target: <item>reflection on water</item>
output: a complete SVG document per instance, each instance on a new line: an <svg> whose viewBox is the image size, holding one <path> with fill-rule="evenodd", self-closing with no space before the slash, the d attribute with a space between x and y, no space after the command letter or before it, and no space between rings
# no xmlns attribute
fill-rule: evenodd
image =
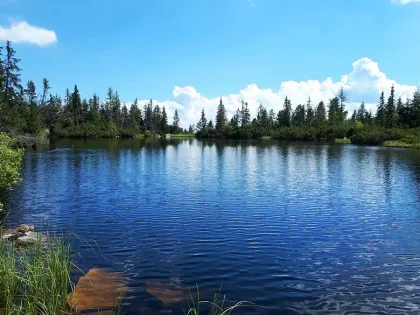
<svg viewBox="0 0 420 315"><path fill-rule="evenodd" d="M10 210L7 223L12 227L22 223L34 223L38 231L50 230L61 233L73 233L73 248L77 251L76 262L84 273L95 267L123 273L127 292L123 298L125 314L156 313L172 308L174 314L183 314L182 306L186 304L185 290L198 284L203 298L210 299L223 282L223 292L230 301L248 300L263 307L242 309L241 314L349 314L364 313L387 314L417 314L420 296L420 151L336 145L282 143L275 141L206 141L171 139L147 140L133 139L128 140L112 139L108 140L61 140L49 147L25 154L23 169L24 182L6 196L6 209ZM74 272L75 283L83 274L79 271Z"/></svg>

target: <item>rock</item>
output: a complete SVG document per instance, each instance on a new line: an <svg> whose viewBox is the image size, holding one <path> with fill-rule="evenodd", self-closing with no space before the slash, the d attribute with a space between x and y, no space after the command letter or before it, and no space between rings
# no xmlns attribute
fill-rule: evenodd
<svg viewBox="0 0 420 315"><path fill-rule="evenodd" d="M15 229L3 229L5 230L0 230L0 238L3 239L8 240L12 238L15 231Z"/></svg>
<svg viewBox="0 0 420 315"><path fill-rule="evenodd" d="M17 233L25 233L34 231L34 227L33 225L21 224L16 230Z"/></svg>
<svg viewBox="0 0 420 315"><path fill-rule="evenodd" d="M126 293L128 289L117 273L114 273L109 271L93 268L85 275L80 278L73 292L67 296L67 303L77 312L82 312L90 310L94 310L115 308L118 304L120 298Z"/></svg>
<svg viewBox="0 0 420 315"><path fill-rule="evenodd" d="M146 291L153 296L162 301L165 306L170 306L174 304L178 303L186 299L189 295L189 290L171 285L159 283L155 283L151 282L152 283L146 283Z"/></svg>
<svg viewBox="0 0 420 315"><path fill-rule="evenodd" d="M19 228L13 229L8 229L1 231L0 230L1 238L4 239L11 240L15 240L21 237L25 236L31 232L35 231L34 230L34 226L32 225L23 224L18 227Z"/></svg>
<svg viewBox="0 0 420 315"><path fill-rule="evenodd" d="M27 232L26 235L21 236L19 237L15 240L15 244L20 246L29 245L33 245L39 243L43 243L47 241L47 236L40 233L34 232Z"/></svg>

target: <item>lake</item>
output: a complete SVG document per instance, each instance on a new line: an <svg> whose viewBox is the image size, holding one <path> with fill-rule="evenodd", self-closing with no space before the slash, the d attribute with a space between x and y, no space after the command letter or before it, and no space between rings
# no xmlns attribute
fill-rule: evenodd
<svg viewBox="0 0 420 315"><path fill-rule="evenodd" d="M231 301L250 301L258 306L239 309L233 314L420 314L420 151L388 148L322 144L284 143L272 140L250 141L226 141L113 139L109 140L61 140L50 146L25 153L22 170L23 182L5 196L5 209L9 211L6 225L15 226L21 223L35 224L37 230L71 234L76 263L84 273L93 268L105 268L121 273L130 290L124 298L124 314L159 314L161 310L172 310L172 314L182 314L188 300L170 306L164 305L146 291L148 283L162 283L171 287L193 288L198 284L202 297L208 299L222 285L222 293ZM75 282L82 273L76 270L74 274Z"/></svg>

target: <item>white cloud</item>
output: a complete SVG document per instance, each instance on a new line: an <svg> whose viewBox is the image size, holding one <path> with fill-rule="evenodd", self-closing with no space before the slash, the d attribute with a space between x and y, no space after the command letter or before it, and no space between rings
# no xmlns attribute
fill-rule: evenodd
<svg viewBox="0 0 420 315"><path fill-rule="evenodd" d="M417 87L400 84L388 78L379 68L377 63L366 57L354 62L352 72L341 76L341 80L334 82L330 77L321 82L317 80L311 80L298 82L294 81L286 81L281 84L279 90L263 89L254 84L249 85L237 93L223 96L223 100L230 118L240 106L242 99L248 102L251 114L255 116L258 105L263 104L268 110L273 109L276 113L283 108L284 99L286 95L292 102L293 107L301 103L306 103L310 96L313 104L317 104L321 101L325 102L337 95L342 86L349 97L347 108L350 114L363 100L369 109L375 112L380 93L383 89L387 95L394 84L396 97L401 97L405 99L412 96ZM189 124L197 124L202 109L204 108L207 119L214 119L219 101L219 97L210 98L202 95L192 86L179 87L175 86L173 90L173 99L161 102L155 101L160 105L164 105L170 118L173 114L174 110L178 109L182 126L187 128ZM142 105L148 101L140 101Z"/></svg>
<svg viewBox="0 0 420 315"><path fill-rule="evenodd" d="M14 43L27 43L34 44L40 46L46 46L57 42L57 37L55 32L47 29L31 25L24 21L16 22L12 21L9 27L0 27L0 40L9 40Z"/></svg>
<svg viewBox="0 0 420 315"><path fill-rule="evenodd" d="M390 0L394 3L403 5L407 4L412 3L420 2L420 0Z"/></svg>

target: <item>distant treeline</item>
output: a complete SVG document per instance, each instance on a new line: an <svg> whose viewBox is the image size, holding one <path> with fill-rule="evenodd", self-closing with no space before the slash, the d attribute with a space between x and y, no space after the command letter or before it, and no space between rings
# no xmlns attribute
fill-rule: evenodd
<svg viewBox="0 0 420 315"><path fill-rule="evenodd" d="M48 79L43 79L43 85L41 91L37 91L34 82L29 80L24 87L21 83L19 64L20 60L15 57L15 51L8 41L5 48L0 47L0 131L16 134L28 134L37 135L42 134L49 130L52 136L63 137L109 137L124 136L131 137L143 134L150 135L171 133L175 134L185 132L180 126L180 122L177 110L173 113L173 123L168 125L168 114L164 107L154 106L152 100L141 109L136 99L129 107L121 103L118 93L109 88L106 99L102 102L96 94L89 99L82 99L76 84L71 92L68 88L63 98L57 95L50 94L50 85Z"/></svg>
<svg viewBox="0 0 420 315"><path fill-rule="evenodd" d="M350 118L346 109L347 96L342 88L337 96L329 100L326 106L323 101L313 106L310 97L306 104L299 104L293 111L291 101L286 97L283 107L277 114L272 109L268 111L263 105L259 106L255 117L251 120L247 102L242 102L242 106L230 120L227 119L225 107L221 98L217 111L215 122L207 120L203 109L196 129L198 137L236 138L240 139L247 138L257 138L265 136L270 136L277 139L314 141L319 140L333 140L337 138L350 138L352 143L376 145L388 140L403 140L410 143L415 142L420 143L420 90L415 91L411 99L407 99L404 103L401 98L396 98L393 85L387 101L383 92L381 93L375 116L367 110L363 102L352 114Z"/></svg>
<svg viewBox="0 0 420 315"><path fill-rule="evenodd" d="M196 133L196 137L209 138L231 138L242 139L269 136L277 139L314 141L321 140L332 140L338 138L350 138L353 143L377 145L387 140L403 140L407 142L420 142L420 90L416 91L411 98L404 101L400 98L396 99L393 86L388 99L382 91L375 115L366 109L364 103L350 115L346 109L347 96L342 88L337 96L324 103L312 104L310 97L306 104L298 104L293 111L291 100L286 97L282 109L278 112L268 110L261 104L258 109L256 117L252 118L247 103L243 101L241 106L229 121L221 98L215 120L207 120L203 109L197 125L190 125L187 131L180 128L180 120L177 110L173 114L173 123L168 124L168 114L164 106L162 108L151 100L142 107L136 99L129 107L121 103L118 92L109 89L105 100L100 100L96 94L89 99L82 99L76 84L71 91L67 88L64 98L50 94L49 80L44 79L41 92L37 92L34 82L29 80L24 87L21 83L19 62L11 45L8 41L4 50L0 46L0 130L15 134L43 135L48 129L50 136L63 137L134 137L139 135L152 136L158 134Z"/></svg>

